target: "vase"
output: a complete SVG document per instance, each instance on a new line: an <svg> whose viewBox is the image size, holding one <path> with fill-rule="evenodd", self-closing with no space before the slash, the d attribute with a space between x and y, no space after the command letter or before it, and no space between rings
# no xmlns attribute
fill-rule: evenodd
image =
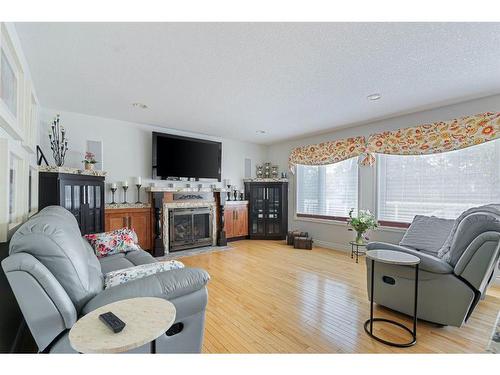
<svg viewBox="0 0 500 375"><path fill-rule="evenodd" d="M363 244L364 242L363 236L363 232L357 232L356 238L355 241L357 244Z"/></svg>
<svg viewBox="0 0 500 375"><path fill-rule="evenodd" d="M94 164L92 163L84 163L85 165L85 170L93 170L94 168Z"/></svg>

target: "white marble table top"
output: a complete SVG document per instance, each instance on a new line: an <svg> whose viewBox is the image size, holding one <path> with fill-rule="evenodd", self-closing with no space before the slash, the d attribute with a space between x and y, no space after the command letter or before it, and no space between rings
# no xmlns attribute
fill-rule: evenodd
<svg viewBox="0 0 500 375"><path fill-rule="evenodd" d="M131 350L146 344L156 339L167 331L175 321L176 311L175 306L170 302L164 299L151 297L142 297L118 301L101 307L80 318L70 330L69 337L72 348L81 353L117 353ZM127 324L121 332L116 334L99 319L99 315L107 312L112 312Z"/></svg>
<svg viewBox="0 0 500 375"><path fill-rule="evenodd" d="M366 257L373 260L378 262L390 264L405 265L415 265L420 263L420 259L413 255L402 252L389 250L370 250L366 252Z"/></svg>

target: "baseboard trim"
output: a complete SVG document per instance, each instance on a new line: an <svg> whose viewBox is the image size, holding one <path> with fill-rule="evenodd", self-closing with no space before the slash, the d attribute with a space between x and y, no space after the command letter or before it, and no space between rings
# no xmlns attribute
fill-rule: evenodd
<svg viewBox="0 0 500 375"><path fill-rule="evenodd" d="M339 243L326 241L318 240L314 240L313 238L313 245L319 246L321 247L344 252L350 252L351 248L349 244Z"/></svg>

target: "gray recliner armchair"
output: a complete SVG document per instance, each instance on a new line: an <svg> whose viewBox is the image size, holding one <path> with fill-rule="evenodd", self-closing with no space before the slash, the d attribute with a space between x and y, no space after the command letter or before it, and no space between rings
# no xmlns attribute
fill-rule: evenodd
<svg viewBox="0 0 500 375"><path fill-rule="evenodd" d="M399 245L379 242L372 242L367 245L367 250L382 249L400 251L417 256L421 260L419 276L418 299L418 318L442 325L460 326L465 323L493 279L499 261L500 251L500 205L490 205L467 210L456 220L446 220L433 217L416 216ZM376 263L374 279L374 302L408 315L413 315L414 267ZM371 290L371 279L367 277L369 297ZM367 260L368 276L371 271L371 262Z"/></svg>
<svg viewBox="0 0 500 375"><path fill-rule="evenodd" d="M118 254L99 259L95 255L93 249L81 235L77 222L70 212L59 206L51 206L42 210L21 226L13 236L10 243L10 255L2 261L2 266L29 328L38 346L40 352L61 353L74 353L68 338L69 330L79 317L99 307L119 300L136 297L158 297L167 299L175 305L176 309L175 331L169 331L157 339L157 353L196 353L201 351L203 339L205 312L208 297L206 285L210 277L204 270L191 268L178 269L159 273L105 289L103 285L103 273L157 261L149 254L142 250ZM149 344L132 351L149 353Z"/></svg>

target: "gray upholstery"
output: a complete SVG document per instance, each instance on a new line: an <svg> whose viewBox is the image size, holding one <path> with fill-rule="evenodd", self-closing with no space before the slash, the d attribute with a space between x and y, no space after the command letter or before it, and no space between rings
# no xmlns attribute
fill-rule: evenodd
<svg viewBox="0 0 500 375"><path fill-rule="evenodd" d="M451 244L450 258L449 263L454 266L455 266L470 243L478 236L482 233L489 231L500 232L500 221L495 217L490 214L474 213L464 218L458 226Z"/></svg>
<svg viewBox="0 0 500 375"><path fill-rule="evenodd" d="M40 350L58 353L74 353L67 336L68 331L79 317L103 305L123 299L145 296L151 296L168 299L177 307L176 322L185 325L181 332L172 336L163 335L157 341L157 351L167 353L195 353L201 351L203 336L205 312L208 297L206 287L209 276L204 270L187 268L163 272L103 290L103 273L115 270L156 261L150 254L142 250L110 256L98 260L88 242L81 237L77 222L70 212L61 207L47 207L22 225L12 238L10 245L10 256L2 261L2 267L15 295L28 326ZM147 345L131 352L148 352L149 346Z"/></svg>
<svg viewBox="0 0 500 375"><path fill-rule="evenodd" d="M453 267L443 260L429 254L421 252L417 250L408 248L403 246L380 242L372 242L366 245L368 250L379 249L384 249L404 252L419 257L421 261L419 267L423 270L435 273L448 274L453 272Z"/></svg>
<svg viewBox="0 0 500 375"><path fill-rule="evenodd" d="M399 244L402 246L413 248L422 251L430 253L437 253L438 249L440 249L446 240L456 220L444 219L433 216L416 215L411 224Z"/></svg>
<svg viewBox="0 0 500 375"><path fill-rule="evenodd" d="M98 258L101 265L101 269L103 274L113 271L117 270L131 267L139 265L151 263L156 261L149 252L142 251L130 251L132 252L114 254L106 257Z"/></svg>
<svg viewBox="0 0 500 375"><path fill-rule="evenodd" d="M81 237L76 220L70 212L61 207L48 207L22 225L11 238L9 254L23 253L30 254L46 267L60 283L78 310L90 299L98 293L103 290L103 278L100 265L92 249L86 240Z"/></svg>
<svg viewBox="0 0 500 375"><path fill-rule="evenodd" d="M404 252L417 256L421 259L419 277L418 318L444 325L461 326L471 314L481 296L485 294L499 260L500 254L500 219L490 208L483 211L478 207L472 212L462 216L459 223L454 223L450 233L451 238L447 238L445 242L451 243L451 247L441 259L437 255L440 248L427 248L425 252L409 247L379 242L372 242L367 245L367 250L384 249ZM409 315L413 314L414 272L413 267L376 263L374 277L374 302ZM449 231L449 222L440 222L446 228L431 230L425 225L419 229L418 224L426 221L418 219L412 224L414 233L419 233L423 236ZM371 289L371 261L367 260L368 272L367 282L369 292ZM401 242L417 245L414 240ZM431 244L432 240L418 242ZM438 221L433 220L435 225L439 225ZM392 278L393 284L386 281ZM442 235L437 243L442 240Z"/></svg>

